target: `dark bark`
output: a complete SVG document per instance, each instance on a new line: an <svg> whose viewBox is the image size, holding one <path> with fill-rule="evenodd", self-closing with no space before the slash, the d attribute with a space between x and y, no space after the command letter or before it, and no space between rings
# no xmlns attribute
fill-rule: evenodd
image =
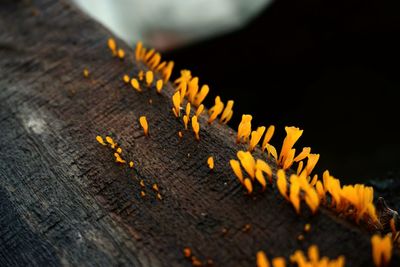
<svg viewBox="0 0 400 267"><path fill-rule="evenodd" d="M134 65L133 53L125 44L118 42L127 52L127 58L122 62L112 57L106 46L106 40L112 34L65 2L44 0L29 2L1 2L0 8L0 265L73 265L104 266L119 265L142 266L190 266L191 262L184 258L182 251L184 247L190 247L194 255L203 260L212 259L216 266L255 266L255 255L258 250L265 250L269 256L288 256L297 249L305 249L311 244L318 244L321 254L334 258L344 254L348 266L372 266L369 233L323 209L313 217L304 207L301 216L297 216L291 207L271 186L263 193L256 193L253 197L246 196L230 169L229 162L239 148L234 141L234 131L217 123L208 126L201 118L200 142L196 142L192 133L186 130L181 141L176 133L184 126L172 116L170 96L173 90L169 84L160 96L152 89L139 94L121 80L124 73L136 74L143 65ZM97 143L95 137L110 135L123 147L123 157L136 163L134 169L115 163L112 150ZM144 136L138 122L140 115L146 115L150 126L150 137ZM313 227L303 241L296 240L307 222ZM163 200L159 202L151 188L152 183L158 183ZM215 171L209 171L206 161L210 154L214 156L216 164ZM144 180L146 196L141 198L139 180ZM89 69L90 77L86 80L81 73L85 67ZM392 264L396 267L400 262L395 254ZM249 231L242 230L246 224L252 225Z"/></svg>

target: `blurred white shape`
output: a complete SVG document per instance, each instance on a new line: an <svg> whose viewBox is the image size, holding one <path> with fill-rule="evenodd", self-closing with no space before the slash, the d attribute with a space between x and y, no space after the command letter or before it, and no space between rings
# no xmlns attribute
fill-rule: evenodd
<svg viewBox="0 0 400 267"><path fill-rule="evenodd" d="M80 8L102 23L111 30L119 37L131 44L139 40L143 41L147 44L158 49L163 50L234 30L244 25L252 18L262 11L273 0L161 0L74 0Z"/></svg>

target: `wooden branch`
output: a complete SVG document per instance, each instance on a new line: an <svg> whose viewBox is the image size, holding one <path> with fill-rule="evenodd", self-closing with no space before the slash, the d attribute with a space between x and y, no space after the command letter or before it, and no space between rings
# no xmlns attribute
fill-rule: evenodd
<svg viewBox="0 0 400 267"><path fill-rule="evenodd" d="M174 89L169 83L159 96L154 88L138 93L122 81L123 74L136 75L143 65L134 63L132 50L122 43L117 43L128 52L124 62L112 57L106 46L107 39L111 34L67 2L51 0L36 1L7 1L0 3L0 266L26 265L47 266L69 265L80 266L191 266L191 262L184 257L183 249L188 246L197 258L204 262L210 259L217 266L255 266L255 256L258 250L265 250L270 257L283 256L287 258L297 249L305 249L312 244L317 244L322 255L334 258L344 254L347 266L372 266L369 233L323 209L314 217L304 207L300 216L296 215L291 206L271 186L263 193L247 196L230 169L229 163L240 147L235 144L235 131L217 123L208 126L204 114L201 119L200 142L195 141L192 131L184 131L182 123L172 115L171 95ZM95 139L96 135L110 135L123 149L123 157L134 162L134 169L116 163L111 149L100 145ZM141 115L146 115L150 129L149 136L144 136L138 120ZM304 233L304 241L297 240L307 222L311 224L311 233ZM215 158L215 170L210 172L206 159L211 155ZM152 186L156 182L163 200L158 200ZM391 265L399 267L399 257L395 254ZM82 72L85 67L89 70L89 77L84 79ZM178 131L183 131L183 139L178 138ZM145 189L139 184L142 179L145 184Z"/></svg>

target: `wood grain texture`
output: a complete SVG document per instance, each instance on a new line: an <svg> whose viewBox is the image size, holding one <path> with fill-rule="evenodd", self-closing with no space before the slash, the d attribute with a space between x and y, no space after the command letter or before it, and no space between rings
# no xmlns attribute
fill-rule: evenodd
<svg viewBox="0 0 400 267"><path fill-rule="evenodd" d="M228 163L240 147L234 143L235 131L217 123L207 126L204 115L201 119L200 142L196 142L192 133L184 130L184 137L180 140L177 133L184 125L172 116L170 97L173 89L169 83L159 96L153 88L140 94L122 82L122 74L136 75L144 66L134 62L132 50L122 43L118 42L127 52L127 57L123 62L113 58L106 46L106 39L112 34L64 1L42 0L38 1L8 1L0 3L0 251L0 266L69 266L192 266L182 253L183 247L190 247L194 255L203 261L211 258L216 266L255 266L255 255L258 250L265 250L269 256L288 256L297 249L305 249L311 244L318 244L322 254L334 258L344 254L348 266L372 266L369 234L351 223L336 217L323 209L314 217L304 208L299 217L271 185L264 193L248 197L233 175ZM95 136L111 135L123 148L123 157L136 163L134 169L115 163L112 150L96 143ZM140 115L146 115L150 126L150 137L144 137L138 121ZM311 223L312 229L303 242L296 240L306 223ZM159 202L151 188L152 183L158 183L163 200ZM209 171L206 161L211 154L215 160L215 171ZM146 197L141 198L139 180L144 180ZM89 69L90 77L86 80L81 73L85 67ZM396 253L392 262L393 266L398 266L400 262ZM242 228L249 223L252 228L245 233ZM222 235L224 227L229 231Z"/></svg>

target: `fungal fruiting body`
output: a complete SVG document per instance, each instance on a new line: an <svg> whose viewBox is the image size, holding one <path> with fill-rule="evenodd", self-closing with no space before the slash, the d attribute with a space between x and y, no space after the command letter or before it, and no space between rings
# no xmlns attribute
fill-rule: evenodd
<svg viewBox="0 0 400 267"><path fill-rule="evenodd" d="M247 142L251 133L251 124L252 116L250 115L244 114L243 116L242 114L242 119L238 127L237 136L236 142L238 143L243 142Z"/></svg>
<svg viewBox="0 0 400 267"><path fill-rule="evenodd" d="M260 126L262 127L258 127L256 131L252 131L251 134L250 142L248 150L251 151L255 150L254 149L261 139L263 134L264 134L265 128L264 126Z"/></svg>
<svg viewBox="0 0 400 267"><path fill-rule="evenodd" d="M326 257L324 257L320 258L319 254L319 250L317 246L315 245L311 245L308 249L308 254L306 257L304 254L301 250L296 250L290 257L290 261L300 267L317 266L343 267L345 264L345 258L344 256L340 256L336 259L330 259Z"/></svg>
<svg viewBox="0 0 400 267"><path fill-rule="evenodd" d="M209 118L208 123L211 124L223 110L224 106L223 102L221 101L219 96L218 95L215 99L215 105L211 108L209 109L209 113L210 117Z"/></svg>
<svg viewBox="0 0 400 267"><path fill-rule="evenodd" d="M120 48L119 50L118 48L117 55L120 59L123 59L125 56L125 51L124 50Z"/></svg>
<svg viewBox="0 0 400 267"><path fill-rule="evenodd" d="M209 89L208 85L203 85L201 88L200 92L195 96L193 103L194 106L198 107L204 100L208 94L209 93Z"/></svg>
<svg viewBox="0 0 400 267"><path fill-rule="evenodd" d="M267 147L267 146L272 138L273 135L275 131L275 127L274 125L270 125L267 130L265 134L264 139L262 145L262 149L263 153L264 151Z"/></svg>
<svg viewBox="0 0 400 267"><path fill-rule="evenodd" d="M265 179L264 174L268 175L268 179L272 184L272 170L268 164L264 161L260 159L255 160L250 152L246 151L238 151L237 154L239 161L235 160L230 160L230 164L235 174L239 180L250 194L253 189L252 185L252 181L256 180L262 187L263 190L265 190L267 183ZM241 167L246 171L250 178L244 179Z"/></svg>
<svg viewBox="0 0 400 267"><path fill-rule="evenodd" d="M130 160L129 165L132 169L134 167L134 163L131 161Z"/></svg>
<svg viewBox="0 0 400 267"><path fill-rule="evenodd" d="M149 131L149 128L147 120L145 116L141 116L139 119L140 124L142 127L145 135L147 136Z"/></svg>
<svg viewBox="0 0 400 267"><path fill-rule="evenodd" d="M225 108L220 117L220 122L224 124L228 123L232 117L233 116L233 112L232 107L233 109L234 102L233 100L229 100Z"/></svg>
<svg viewBox="0 0 400 267"><path fill-rule="evenodd" d="M152 82L153 82L154 76L152 71L147 71L145 75L146 81L146 83L148 87L151 86Z"/></svg>
<svg viewBox="0 0 400 267"><path fill-rule="evenodd" d="M129 83L130 82L130 78L126 73L123 77L123 81L126 83Z"/></svg>
<svg viewBox="0 0 400 267"><path fill-rule="evenodd" d="M106 144L101 136L96 136L96 139L101 145L106 146Z"/></svg>
<svg viewBox="0 0 400 267"><path fill-rule="evenodd" d="M143 92L142 91L139 84L138 80L136 78L132 78L131 80L131 84L134 89L139 92Z"/></svg>
<svg viewBox="0 0 400 267"><path fill-rule="evenodd" d="M181 100L180 92L178 91L172 96L173 108L174 109L172 109L175 116L178 117L180 116L180 112Z"/></svg>
<svg viewBox="0 0 400 267"><path fill-rule="evenodd" d="M199 124L196 116L193 116L192 119L192 128L195 135L196 140L200 141L199 134L200 126Z"/></svg>
<svg viewBox="0 0 400 267"><path fill-rule="evenodd" d="M392 241L389 235L382 237L378 234L376 234L371 237L372 253L372 255L373 261L376 267L388 266L392 256L392 252L393 248Z"/></svg>
<svg viewBox="0 0 400 267"><path fill-rule="evenodd" d="M117 144L115 143L111 137L107 136L106 137L107 144L108 142L110 144L112 149L114 149L115 148Z"/></svg>
<svg viewBox="0 0 400 267"><path fill-rule="evenodd" d="M89 70L86 68L84 68L83 72L83 76L86 78L90 77L89 76Z"/></svg>
<svg viewBox="0 0 400 267"><path fill-rule="evenodd" d="M115 161L118 163L126 163L126 161L122 159L119 153L114 153Z"/></svg>
<svg viewBox="0 0 400 267"><path fill-rule="evenodd" d="M270 265L268 259L266 255L263 251L258 251L256 255L257 267L269 267Z"/></svg>
<svg viewBox="0 0 400 267"><path fill-rule="evenodd" d="M161 91L163 87L163 82L160 78L160 80L157 80L156 85L156 89L158 93L161 93Z"/></svg>
<svg viewBox="0 0 400 267"><path fill-rule="evenodd" d="M214 160L212 156L210 156L207 160L207 162L209 169L213 170L214 168Z"/></svg>
<svg viewBox="0 0 400 267"><path fill-rule="evenodd" d="M204 109L204 105L202 103L197 109L195 115L198 117L201 115Z"/></svg>
<svg viewBox="0 0 400 267"><path fill-rule="evenodd" d="M116 56L117 54L117 48L115 40L113 38L109 38L107 43L109 48L111 51L113 56Z"/></svg>
<svg viewBox="0 0 400 267"><path fill-rule="evenodd" d="M191 254L191 249L189 248L184 248L183 253L186 258L190 258L192 253Z"/></svg>

